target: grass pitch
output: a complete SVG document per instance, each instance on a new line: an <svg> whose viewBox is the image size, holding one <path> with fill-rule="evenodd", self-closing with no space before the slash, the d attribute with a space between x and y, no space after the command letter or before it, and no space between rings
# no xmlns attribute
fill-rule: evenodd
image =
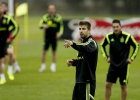
<svg viewBox="0 0 140 100"><path fill-rule="evenodd" d="M67 49L66 50L63 46L64 43L63 40L59 40L58 44L57 61L57 72L53 74L50 70L50 66L52 58L51 53L51 49L49 49L49 50L46 57L47 70L43 73L39 73L38 70L41 64L41 59L43 35L43 31L39 30L38 25L38 23L41 17L30 17L29 20L29 37L26 41L24 38L24 31L23 18L19 18L20 30L20 31L18 35L18 52L17 57L19 64L21 67L21 73L15 74L15 79L14 81L10 81L7 76L7 74L6 73L7 83L3 85L0 85L0 100L71 100L72 93L75 80L75 68L73 67L69 68L66 64L66 60L72 58L76 58L76 56L77 52L71 48ZM130 66L130 71L128 89L128 95L127 100L138 100L139 97L140 99L140 94L139 96L140 91L139 86L140 82L139 77L140 79L139 72L140 68L139 67L140 62L139 61L140 57L139 53L137 57L134 61ZM108 64L103 58L99 49L99 57L97 70L96 75L97 73L97 85L95 99L98 100L104 100L104 90L106 75L108 68ZM120 89L119 82L116 83L118 84L114 84L112 89L112 93L111 100L120 100L121 95L120 94Z"/></svg>

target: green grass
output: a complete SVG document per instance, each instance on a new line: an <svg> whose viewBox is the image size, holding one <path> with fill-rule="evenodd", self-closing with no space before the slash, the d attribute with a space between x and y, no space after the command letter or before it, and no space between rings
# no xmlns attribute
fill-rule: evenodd
<svg viewBox="0 0 140 100"><path fill-rule="evenodd" d="M46 72L42 73L39 73L38 70L41 64L42 43L43 39L43 31L39 30L38 25L39 19L40 21L39 17L32 17L30 18L29 19L29 39L25 41L23 33L24 33L23 28L24 30L23 23L23 18L19 18L20 30L18 37L18 61L21 67L22 71L21 73L17 74L15 74L15 79L14 81L10 81L7 76L7 74L6 73L7 83L3 85L0 85L0 100L71 100L71 99L73 88L75 81L75 68L71 67L72 68L68 68L66 65L66 60L72 58L76 58L76 56L77 52L71 48L67 49L66 50L63 46L64 42L61 39L58 44L58 50L57 55L58 53L57 68L57 72L55 73L50 72L50 66L52 58L51 53L51 48L46 56L47 60L47 68ZM140 81L139 70L140 70L139 66L140 52L134 62L130 65L130 74L128 88L128 96L127 100L138 100L139 97L140 99L140 94L139 96L140 91L139 87ZM105 88L104 88L107 70L108 68L108 64L103 58L99 50L99 58L97 70L97 81L96 96L96 100L104 100L104 92ZM113 85L111 100L120 100L120 88L119 83Z"/></svg>

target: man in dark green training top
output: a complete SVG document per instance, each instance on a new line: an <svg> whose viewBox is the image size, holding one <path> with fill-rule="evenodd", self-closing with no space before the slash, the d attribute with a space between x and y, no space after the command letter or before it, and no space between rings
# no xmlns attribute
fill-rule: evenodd
<svg viewBox="0 0 140 100"><path fill-rule="evenodd" d="M22 71L21 70L17 60L16 59L14 52L14 44L15 43L11 42L6 44L6 48L4 48L8 51L6 51L6 55L3 60L3 67L7 66L6 65L6 62L8 62L8 68L9 72L11 70L13 70L14 73ZM13 18L14 16L8 12L8 3L5 1L1 2L1 3L4 10L4 14L8 16ZM18 34L17 32L16 34Z"/></svg>
<svg viewBox="0 0 140 100"><path fill-rule="evenodd" d="M42 55L42 62L41 66L39 70L39 72L41 72L45 71L46 67L46 63L45 65L46 59L46 54L48 50L50 45L52 46L52 63L50 67L51 71L54 72L56 71L56 54L57 44L57 40L59 39L63 32L63 24L62 17L58 14L56 13L56 9L55 5L50 4L48 7L48 14L45 14L41 20L39 24L39 26L40 28L45 30L44 39L44 45Z"/></svg>
<svg viewBox="0 0 140 100"><path fill-rule="evenodd" d="M67 65L70 66L75 66L76 68L76 80L75 87L74 87L72 100L94 100L94 97L96 85L96 70L98 58L98 46L94 39L92 37L90 33L91 28L91 24L87 21L80 21L79 24L79 33L82 40L82 42L81 43L77 43L69 40L65 40L65 42L64 46L67 48L71 46L74 49L78 51L78 54L77 59L71 59L67 60Z"/></svg>
<svg viewBox="0 0 140 100"><path fill-rule="evenodd" d="M101 43L101 51L103 55L103 56L107 61L110 65L108 71L105 88L105 100L110 100L111 92L111 90L113 83L116 83L118 77L121 87L121 100L126 100L127 92L128 74L129 69L128 64L130 64L135 58L138 52L139 46L135 39L134 38L130 33L125 32L121 30L121 24L119 20L116 19L112 21L113 32L108 33L105 37ZM132 55L129 57L130 50L130 46L132 46L134 50L133 51ZM109 55L108 55L105 47L109 44Z"/></svg>
<svg viewBox="0 0 140 100"><path fill-rule="evenodd" d="M16 36L18 32L18 28L19 29L17 24L14 19L6 15L4 15L4 10L2 6L2 4L0 4L0 84L2 84L6 83L6 81L4 73L2 66L2 60L6 53L6 45L7 43L11 43ZM7 71L10 80L14 80L14 78L12 70L8 70L8 73Z"/></svg>

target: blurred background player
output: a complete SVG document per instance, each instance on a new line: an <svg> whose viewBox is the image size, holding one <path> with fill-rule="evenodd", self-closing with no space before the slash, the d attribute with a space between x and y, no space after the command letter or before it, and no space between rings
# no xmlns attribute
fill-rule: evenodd
<svg viewBox="0 0 140 100"><path fill-rule="evenodd" d="M52 5L52 4L48 6L48 14L45 14L41 20L39 24L39 26L41 29L45 29L44 40L44 45L42 55L42 62L41 66L39 70L39 72L41 72L45 71L46 67L45 60L46 62L46 54L50 45L52 46L52 63L50 67L50 70L53 72L57 71L56 70L56 54L57 44L57 40L59 39L63 32L63 24L62 17L58 14L56 13L56 9L55 5Z"/></svg>
<svg viewBox="0 0 140 100"><path fill-rule="evenodd" d="M116 83L117 79L118 78L119 78L121 89L121 100L126 100L127 92L127 85L128 81L129 69L128 64L130 64L135 58L137 54L139 49L139 45L138 44L134 38L130 33L125 32L121 30L121 25L120 20L115 19L115 20L112 21L112 24L113 32L111 32L105 36L105 37L101 43L101 49L103 56L107 61L109 63L110 63L106 80L105 95L105 100L110 100L111 93L111 89L113 84ZM130 46L134 47L133 48L133 51L131 56L129 57L130 50ZM106 47L109 43L109 55L107 54Z"/></svg>
<svg viewBox="0 0 140 100"><path fill-rule="evenodd" d="M11 70L12 66L14 66L13 72L16 73L16 72L20 72L21 70L19 66L17 61L16 60L14 53L13 46L13 42L9 42L11 43L7 43L6 46L6 50L7 50L6 54L7 54L3 60L4 64L3 62L3 66L4 68L7 61L8 60L9 60L8 63L8 71L10 67ZM4 14L10 17L13 17L13 15L9 13L8 12L8 3L4 1L2 2L1 3L4 10Z"/></svg>
<svg viewBox="0 0 140 100"><path fill-rule="evenodd" d="M5 56L6 52L5 48L6 48L7 43L11 43L13 39L14 39L18 32L18 28L19 29L17 25L17 24L13 18L6 15L4 15L4 10L2 6L2 4L0 4L0 84L2 84L6 83L6 81L3 68L2 65L2 60ZM10 80L14 80L14 76L13 74L12 67L10 67L7 72Z"/></svg>

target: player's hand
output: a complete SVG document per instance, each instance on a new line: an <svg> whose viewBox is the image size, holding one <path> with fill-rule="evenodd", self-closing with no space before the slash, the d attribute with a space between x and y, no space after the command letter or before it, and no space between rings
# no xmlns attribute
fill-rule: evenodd
<svg viewBox="0 0 140 100"><path fill-rule="evenodd" d="M50 27L46 24L44 24L43 27L45 29L49 28Z"/></svg>
<svg viewBox="0 0 140 100"><path fill-rule="evenodd" d="M9 39L9 37L6 41L6 43L11 43L12 40Z"/></svg>
<svg viewBox="0 0 140 100"><path fill-rule="evenodd" d="M110 63L110 57L108 57L107 60L108 63Z"/></svg>
<svg viewBox="0 0 140 100"><path fill-rule="evenodd" d="M70 59L66 61L68 62L67 63L68 67L72 66L73 62L74 61Z"/></svg>
<svg viewBox="0 0 140 100"><path fill-rule="evenodd" d="M9 43L10 41L8 38L6 42Z"/></svg>
<svg viewBox="0 0 140 100"><path fill-rule="evenodd" d="M69 40L64 40L65 42L64 47L67 48L71 46L72 44L73 46L73 42Z"/></svg>
<svg viewBox="0 0 140 100"><path fill-rule="evenodd" d="M128 65L129 64L133 63L132 62L132 61L129 57L127 60Z"/></svg>
<svg viewBox="0 0 140 100"><path fill-rule="evenodd" d="M59 39L61 36L58 32L56 35L56 39Z"/></svg>

